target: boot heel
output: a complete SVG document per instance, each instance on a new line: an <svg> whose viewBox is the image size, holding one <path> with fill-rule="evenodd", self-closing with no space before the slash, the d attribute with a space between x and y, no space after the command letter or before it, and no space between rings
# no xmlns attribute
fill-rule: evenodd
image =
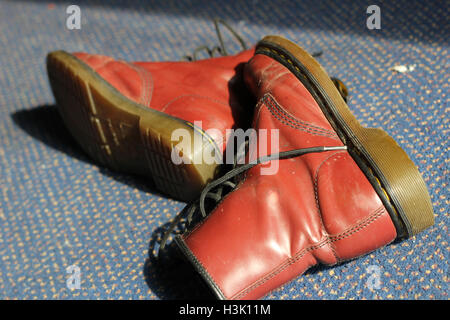
<svg viewBox="0 0 450 320"><path fill-rule="evenodd" d="M178 129L184 129L189 138L190 142L194 143L195 135L200 135L189 125L176 122L164 115L148 114L141 117L139 124L140 133L145 152L147 172L152 178L158 189L168 194L176 194L179 199L192 200L196 198L207 182L213 179L218 169L218 164L213 164L209 165L202 163L196 164L194 160L196 156L195 152L202 152L203 149L195 150L192 144L190 148L186 148L182 150L183 154L180 157L180 151L176 147L176 141L172 141L172 133ZM173 158L173 153L179 156Z"/></svg>
<svg viewBox="0 0 450 320"><path fill-rule="evenodd" d="M430 199L427 188L420 173L415 165L403 149L399 146L395 140L382 130L378 129L360 127L361 131L356 131L356 135L361 142L363 152L374 170L374 174L377 178L386 195L393 204L397 214L399 215L405 226L408 236L414 235L426 229L434 224L434 216Z"/></svg>

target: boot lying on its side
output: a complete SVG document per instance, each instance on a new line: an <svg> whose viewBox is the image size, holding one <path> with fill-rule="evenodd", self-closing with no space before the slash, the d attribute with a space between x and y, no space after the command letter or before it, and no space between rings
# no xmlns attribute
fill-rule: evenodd
<svg viewBox="0 0 450 320"><path fill-rule="evenodd" d="M196 197L208 181L216 176L225 147L223 141L227 129L246 127L253 110L243 109L242 100L247 91L242 80L243 63L248 61L254 53L254 48L232 56L220 57L189 62L127 62L100 55L59 51L51 52L47 57L47 69L52 89L61 115L65 124L78 143L92 158L113 169L147 176L151 178L159 190L180 200L190 200ZM183 164L172 162L172 148L177 144L172 139L172 134L177 128L189 131L192 148L183 150ZM193 144L197 137L216 151L217 160L213 164L195 160L206 146ZM204 132L212 127L222 134L212 137ZM202 127L195 126L194 121L201 121Z"/></svg>
<svg viewBox="0 0 450 320"><path fill-rule="evenodd" d="M242 165L205 187L199 201L201 212L205 214L204 201L215 188L230 186L230 179L244 171L244 176L219 203L211 213L192 230L174 240L219 299L257 299L305 272L310 267L317 264L333 265L368 253L394 241L412 236L434 224L434 217L428 191L415 165L395 141L382 130L362 127L351 112L327 74L312 57L294 43L278 36L267 36L257 45L255 54L245 67L244 76L249 89L258 101L254 115L254 129L279 130L279 154L259 158L260 164ZM277 174L261 175L261 169L269 166L272 161L279 161Z"/></svg>

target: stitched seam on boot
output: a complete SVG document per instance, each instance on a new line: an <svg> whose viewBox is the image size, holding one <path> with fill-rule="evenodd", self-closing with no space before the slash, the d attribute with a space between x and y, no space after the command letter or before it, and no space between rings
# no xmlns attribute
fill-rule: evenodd
<svg viewBox="0 0 450 320"><path fill-rule="evenodd" d="M145 69L141 68L140 67L139 71L143 74L143 78L145 79L143 87L144 93L145 95L142 101L145 106L150 107L151 99L152 101L154 87L153 82L153 77L151 72Z"/></svg>
<svg viewBox="0 0 450 320"><path fill-rule="evenodd" d="M263 97L264 102L273 110L277 112L277 118L281 118L281 120L288 122L291 126L298 127L302 127L316 133L324 135L329 135L336 136L336 134L330 132L325 129L318 127L295 118L287 113L279 104L273 97L272 95L268 94Z"/></svg>
<svg viewBox="0 0 450 320"><path fill-rule="evenodd" d="M285 125L287 125L295 129L301 130L314 135L318 135L327 137L335 139L337 139L336 136L325 133L311 128L301 124L295 123L286 118L281 114L279 109L275 108L274 107L269 101L265 101L264 105L265 105L267 109L268 109L275 118Z"/></svg>
<svg viewBox="0 0 450 320"><path fill-rule="evenodd" d="M360 231L372 223L377 219L385 212L385 208L381 206L370 215L366 219L351 227L339 234L335 235L330 235L329 238L323 240L319 242L297 252L293 257L286 260L271 272L265 276L256 281L250 286L245 289L241 290L241 292L234 295L231 299L239 299L246 295L274 277L299 260L307 253L318 249L324 246L329 242L335 242L347 238L356 233Z"/></svg>
<svg viewBox="0 0 450 320"><path fill-rule="evenodd" d="M130 64L124 61L120 60L116 60L115 62L119 63L126 66L126 67L130 67L137 72L141 81L141 83L144 83L143 75L139 71L137 68ZM144 90L141 90L141 91L138 103L141 104L142 104L144 94L145 94Z"/></svg>
<svg viewBox="0 0 450 320"><path fill-rule="evenodd" d="M291 120L292 122L296 122L297 124L306 126L314 130L329 134L333 136L338 137L336 133L332 130L326 129L322 127L297 118L289 112L284 108L281 105L274 97L271 93L267 93L264 97L264 98L269 99L272 103L272 105L276 108L283 114L280 115L287 120Z"/></svg>
<svg viewBox="0 0 450 320"><path fill-rule="evenodd" d="M336 155L340 153L343 153L345 151L337 151L339 152L335 152L329 156L324 159L317 168L315 173L314 180L314 191L316 207L319 215L321 224L323 229L326 234L326 238L330 240L330 235L325 227L325 225L323 221L323 215L320 207L318 193L318 178L319 172L323 164L325 163L332 158L337 159L341 157L341 155L335 156ZM330 242L330 248L336 260L336 263L339 263L340 259L337 254L336 249L333 243L334 242Z"/></svg>
<svg viewBox="0 0 450 320"><path fill-rule="evenodd" d="M126 62L121 60L116 61L119 62L126 65L126 66L130 67L138 73L141 80L142 86L142 90L139 103L145 106L149 107L152 95L153 95L153 78L151 74L148 70L138 67L131 63Z"/></svg>
<svg viewBox="0 0 450 320"><path fill-rule="evenodd" d="M108 63L112 61L114 61L114 59L110 57L106 57L109 59L104 59L106 60L102 62L102 64L97 66L96 69L91 68L93 69L91 70L93 70L98 73L97 70L103 67ZM85 59L88 60L92 57L94 56L92 54L88 54L88 57ZM87 65L87 62L86 63Z"/></svg>
<svg viewBox="0 0 450 320"><path fill-rule="evenodd" d="M262 99L264 105L275 118L282 123L292 128L304 131L310 134L328 137L334 139L339 140L338 136L333 133L328 133L325 129L308 124L303 122L299 122L299 120L294 118L289 118L286 114L284 110L273 98L269 99L270 94L266 94ZM320 130L316 129L319 128Z"/></svg>
<svg viewBox="0 0 450 320"><path fill-rule="evenodd" d="M258 77L259 79L257 83L257 87L259 88L262 82L262 78L263 78L267 70L271 68L275 63L275 61L272 61L270 64L265 67L260 72L261 75ZM249 62L246 64L251 65L255 56L253 56L249 61ZM251 66L250 68L252 68Z"/></svg>

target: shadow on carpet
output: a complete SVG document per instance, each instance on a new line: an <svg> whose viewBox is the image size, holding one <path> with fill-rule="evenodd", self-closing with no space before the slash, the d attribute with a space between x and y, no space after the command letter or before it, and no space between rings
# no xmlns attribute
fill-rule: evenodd
<svg viewBox="0 0 450 320"><path fill-rule="evenodd" d="M87 154L82 150L66 128L57 110L56 106L52 105L43 105L31 109L16 111L11 116L15 124L28 134L51 148L75 158L80 161L90 164L98 166L101 173L121 183L148 193L154 194L155 196L168 197L158 192L153 184L153 182L138 176L113 171L100 165L89 158Z"/></svg>

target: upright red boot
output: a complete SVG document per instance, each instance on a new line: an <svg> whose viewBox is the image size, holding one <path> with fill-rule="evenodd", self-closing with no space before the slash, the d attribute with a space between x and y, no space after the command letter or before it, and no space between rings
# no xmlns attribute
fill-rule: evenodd
<svg viewBox="0 0 450 320"><path fill-rule="evenodd" d="M248 95L242 80L243 63L248 61L255 52L252 48L233 56L220 57L191 62L126 62L105 56L82 53L69 54L63 51L51 52L47 58L47 69L51 85L59 110L64 122L76 140L90 156L104 165L117 170L145 175L153 179L158 189L178 199L189 200L197 196L206 183L216 175L224 149L223 140L227 130L236 127L245 128L253 110L244 107L242 102ZM172 161L172 153L178 142L172 140L172 133L177 129L184 129L189 132L192 148L182 150L183 164ZM207 146L216 150L216 160L213 164L195 160ZM205 131L212 128L221 134L214 136L208 135ZM193 140L198 139L204 144L195 146ZM202 128L193 124L200 120Z"/></svg>
<svg viewBox="0 0 450 320"><path fill-rule="evenodd" d="M270 36L263 39L257 46L255 55L247 64L244 72L246 83L258 101L254 117L254 129L279 130L279 154L260 158L259 163L275 158L267 164L249 164L235 169L206 187L199 200L202 213L205 196L217 187L223 187L232 177L245 171L245 176L202 222L185 235L176 237L176 243L219 299L256 299L305 272L310 267L317 264L333 265L366 254L395 240L412 236L434 224L434 217L427 189L415 165L393 139L382 130L362 127L353 115L328 76L318 63L300 47L282 37ZM279 161L277 174L261 175L261 169L269 166L274 161Z"/></svg>

